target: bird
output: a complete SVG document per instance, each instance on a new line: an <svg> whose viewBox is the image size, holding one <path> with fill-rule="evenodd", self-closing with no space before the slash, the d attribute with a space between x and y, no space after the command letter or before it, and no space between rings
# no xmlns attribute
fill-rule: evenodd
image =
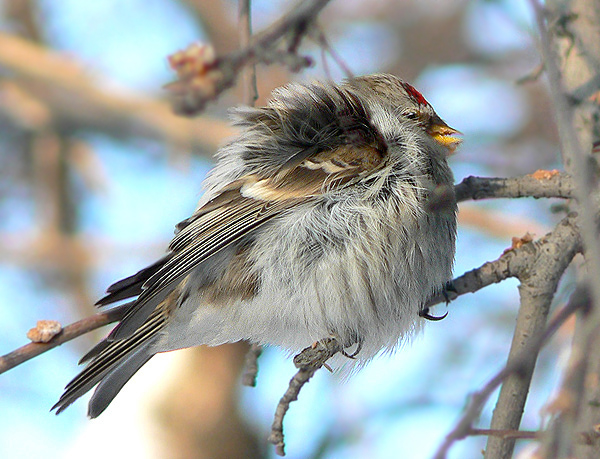
<svg viewBox="0 0 600 459"><path fill-rule="evenodd" d="M216 164L203 181L204 193L192 215L178 224L165 256L149 266L109 287L97 306L106 306L128 299L123 317L112 331L80 360L87 366L69 383L53 409L58 414L97 385L88 405L88 416L94 418L102 413L132 376L157 353L201 345L213 346L240 341L277 346L292 354L330 336L336 338L347 350L355 349L341 365L359 369L381 352L392 352L422 328L422 313L427 303L451 279L455 253L457 207L448 159L462 141L461 133L445 124L422 94L410 84L391 74L353 76L337 84L331 81L294 82L273 91L267 105L258 108L240 107L232 111L233 123L239 127L239 135L217 151ZM446 196L443 205L431 205L440 192Z"/></svg>

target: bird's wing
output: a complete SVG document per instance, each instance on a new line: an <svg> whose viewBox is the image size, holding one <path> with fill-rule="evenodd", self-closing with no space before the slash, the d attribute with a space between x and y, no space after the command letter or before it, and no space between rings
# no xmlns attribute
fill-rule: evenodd
<svg viewBox="0 0 600 459"><path fill-rule="evenodd" d="M218 195L196 211L184 224L169 245L170 253L156 264L109 288L109 295L100 302L104 305L113 298L120 298L129 294L139 294L137 299L111 334L109 339L116 340L126 338L137 330L180 281L202 262L282 213L302 203L350 184L364 175L370 173L382 164L384 155L377 147L369 145L352 146L344 145L332 150L323 150L293 165L286 164L274 175L263 178L254 174L245 176L227 186Z"/></svg>

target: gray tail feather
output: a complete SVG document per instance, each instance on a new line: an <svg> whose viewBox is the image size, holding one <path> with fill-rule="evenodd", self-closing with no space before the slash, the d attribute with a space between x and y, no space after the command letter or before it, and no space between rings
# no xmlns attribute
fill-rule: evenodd
<svg viewBox="0 0 600 459"><path fill-rule="evenodd" d="M156 310L146 322L133 336L124 340L111 342L106 339L100 343L92 350L93 357L84 370L78 375L65 387L65 391L58 401L52 408L58 414L64 410L76 400L100 382L100 384L90 403L90 416L94 417L100 414L108 405L123 386L143 364L147 362L155 353L152 349L153 345L160 337L159 331L164 324L164 315L160 310Z"/></svg>
<svg viewBox="0 0 600 459"><path fill-rule="evenodd" d="M94 392L89 402L88 409L88 416L93 419L102 413L132 376L151 358L155 355L150 349L154 340L149 340L130 354L104 376Z"/></svg>

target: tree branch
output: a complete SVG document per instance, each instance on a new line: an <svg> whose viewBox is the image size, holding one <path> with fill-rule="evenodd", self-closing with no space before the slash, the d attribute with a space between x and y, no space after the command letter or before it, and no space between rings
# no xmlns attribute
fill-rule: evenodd
<svg viewBox="0 0 600 459"><path fill-rule="evenodd" d="M244 365L244 371L242 377L242 384L246 386L252 387L256 387L256 380L258 372L258 359L262 353L263 347L257 344L252 344L249 349L246 355Z"/></svg>
<svg viewBox="0 0 600 459"><path fill-rule="evenodd" d="M585 249L584 254L586 262L583 270L590 280L590 292L593 308L585 320L577 322L577 331L571 353L570 370L567 376L568 385L575 390L569 409L563 412L560 420L553 426L555 435L545 437L545 446L549 457L566 457L597 458L600 454L600 442L594 428L600 421L600 410L597 403L590 403L600 396L598 385L588 383L600 377L600 370L596 350L600 342L600 244L598 237L596 191L598 187L598 158L590 155L600 129L598 101L592 96L599 90L600 31L598 24L600 17L600 7L598 3L584 0L541 2L537 0L531 1L540 35L540 47L547 73L551 99L553 103L565 169L572 174L576 186L574 191L579 206L581 231ZM579 432L592 432L595 440L585 445L578 444Z"/></svg>
<svg viewBox="0 0 600 459"><path fill-rule="evenodd" d="M66 58L20 38L0 32L0 66L15 76L14 84L0 87L3 96L10 100L17 96L37 102L33 115L24 120L18 104L1 105L4 111L17 111L12 118L24 129L42 130L50 125L59 130L98 130L117 138L142 137L166 142L181 148L187 148L211 157L215 149L222 144L224 139L234 134L234 130L223 121L204 117L191 120L175 115L168 103L144 97L103 88L101 82L91 77L71 59Z"/></svg>
<svg viewBox="0 0 600 459"><path fill-rule="evenodd" d="M239 32L241 49L250 46L252 33L251 10L251 4L250 0L239 0L239 9L238 13L239 17L239 24L240 28ZM254 63L244 68L242 73L244 96L244 103L249 106L253 106L258 98L258 94L256 80L256 67Z"/></svg>
<svg viewBox="0 0 600 459"><path fill-rule="evenodd" d="M200 113L207 103L235 84L243 66L259 63L269 64L278 62L289 67L295 72L312 64L311 59L297 55L297 49L305 34L329 0L305 0L293 8L278 21L262 32L254 36L253 42L244 48L214 59L209 47L202 48L194 45L171 56L171 65L178 73L178 79L168 86L172 93L173 106L177 112L190 116ZM277 48L287 37L287 41L284 51Z"/></svg>
<svg viewBox="0 0 600 459"><path fill-rule="evenodd" d="M506 178L500 178L468 177L455 187L456 198L459 202L467 200L477 200L491 198L520 198L524 197L545 198L573 198L573 191L574 187L572 179L568 174L555 171L540 171L520 177Z"/></svg>
<svg viewBox="0 0 600 459"><path fill-rule="evenodd" d="M550 248L553 254L557 247L565 248L565 243L570 251L581 250L579 238L575 224L575 215L571 214L560 222L556 229L537 241L524 245L519 248L513 248L506 251L495 261L485 263L480 267L465 273L452 281L452 289L431 299L425 307L430 307L440 303L453 300L466 293L473 293L489 285L500 282L510 277L517 277L528 271L531 267L540 262L541 252ZM569 254L569 263L573 255Z"/></svg>
<svg viewBox="0 0 600 459"><path fill-rule="evenodd" d="M19 348L5 355L0 357L0 374L1 374L51 349L71 340L105 325L119 321L123 316L126 309L129 305L125 304L83 319L67 326L49 342L45 343L30 343Z"/></svg>
<svg viewBox="0 0 600 459"><path fill-rule="evenodd" d="M283 420L289 408L291 402L296 401L301 389L309 380L314 375L318 369L325 365L325 362L343 349L342 345L334 338L327 338L316 343L312 346L305 349L299 354L294 357L294 364L299 370L290 381L288 389L280 400L277 406L269 438L270 442L275 445L277 455L285 456L285 447L283 431Z"/></svg>
<svg viewBox="0 0 600 459"><path fill-rule="evenodd" d="M491 430L517 430L519 427L539 349L529 343L535 342L544 330L553 297L560 279L576 253L582 250L582 244L577 214L570 214L548 235L540 241L534 244L538 245L534 259L523 269L516 271L516 275L520 281L519 291L521 300L516 326L508 358L507 366L511 366L513 361L518 361L521 368L518 374L511 374L503 383L491 422ZM485 459L498 459L511 457L514 447L514 439L507 439L496 437L490 437L486 446Z"/></svg>

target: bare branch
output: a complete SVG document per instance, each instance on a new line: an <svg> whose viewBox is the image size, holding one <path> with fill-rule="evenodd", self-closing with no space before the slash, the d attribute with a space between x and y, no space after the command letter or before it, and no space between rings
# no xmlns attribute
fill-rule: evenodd
<svg viewBox="0 0 600 459"><path fill-rule="evenodd" d="M342 345L334 338L327 338L316 343L312 346L305 349L294 358L294 364L299 370L290 381L288 389L280 400L277 406L269 440L276 448L276 453L281 456L285 455L285 447L283 431L283 420L289 408L291 402L296 401L300 391L302 388L316 372L320 368L325 365L325 362L334 355L343 350Z"/></svg>
<svg viewBox="0 0 600 459"><path fill-rule="evenodd" d="M596 213L591 210L596 208L593 199L593 174L594 168L584 151L580 140L574 128L575 106L568 99L563 84L557 58L553 50L551 38L546 27L544 7L536 0L531 0L536 16L537 22L541 37L541 48L547 70L550 87L550 92L555 108L560 135L561 149L566 170L576 178L574 193L583 211L580 213L581 223L586 250L590 252L589 259L593 278L600 276L600 243L597 237L597 228L594 220ZM600 305L600 283L595 282L592 286L594 303ZM596 319L596 325L600 323L600 307ZM587 141L589 133L579 132ZM586 146L589 152L592 148L592 141ZM591 125L591 121L586 123Z"/></svg>
<svg viewBox="0 0 600 459"><path fill-rule="evenodd" d="M244 372L242 376L242 384L246 386L252 387L256 387L256 381L258 370L258 359L262 353L262 346L256 344L252 344L246 355L244 365Z"/></svg>
<svg viewBox="0 0 600 459"><path fill-rule="evenodd" d="M178 80L168 85L172 92L172 101L176 111L189 116L195 115L202 111L207 103L234 85L242 68L247 65L259 62L266 64L278 62L289 67L292 71L297 71L312 64L311 59L297 55L297 49L303 37L320 12L330 0L306 0L296 6L270 27L254 37L253 43L239 50L218 58L213 62L201 62L197 66L193 61L195 52L193 46L172 56L173 66L178 73ZM287 38L284 51L277 48ZM178 65L178 55L183 55L183 65ZM190 72L190 67L197 67L198 72Z"/></svg>
<svg viewBox="0 0 600 459"><path fill-rule="evenodd" d="M548 234L539 240L518 248L506 250L497 260L485 263L480 267L465 273L452 281L452 289L431 299L426 306L429 307L447 301L451 301L466 293L473 293L489 285L500 282L508 278L521 276L537 262L541 263L542 252L551 248L553 254L559 248L569 249L567 265L576 251L581 249L579 237L575 223L575 215L571 214L560 222L553 232Z"/></svg>
<svg viewBox="0 0 600 459"><path fill-rule="evenodd" d="M588 355L597 356L598 340L589 340L581 331L588 317L591 306L589 291L585 291L588 303L586 312L580 315L573 334L573 342L568 362L561 378L562 380L559 388L549 401L545 404L544 413L553 417L544 436L541 447L542 455L545 459L551 459L569 457L597 457L593 450L589 451L590 447L596 442L580 442L594 427L590 422L581 422L585 415L586 405L597 399L593 391L597 387L588 383L596 379L593 366L597 365L597 358L587 359ZM575 456L572 452L578 447L588 449L588 451L576 451L583 454ZM590 396L582 396L586 391L590 391ZM597 438L597 432L590 432ZM591 380L589 373L593 375Z"/></svg>
<svg viewBox="0 0 600 459"><path fill-rule="evenodd" d="M239 24L240 46L243 48L250 46L251 42L252 29L251 18L251 4L250 0L239 0ZM253 106L258 98L258 94L256 78L256 68L255 64L250 64L243 69L242 75L244 95L244 103L249 106Z"/></svg>
<svg viewBox="0 0 600 459"><path fill-rule="evenodd" d="M122 317L128 305L125 304L83 319L67 326L57 335L53 339L46 343L30 343L19 348L1 357L0 358L0 374L5 372L24 362L29 360L51 349L100 327L120 320Z"/></svg>
<svg viewBox="0 0 600 459"><path fill-rule="evenodd" d="M524 197L545 198L573 198L573 190L574 186L571 177L567 174L554 171L543 174L539 172L512 178L500 178L468 177L455 187L456 198L459 202L467 200L477 200L491 198L520 198Z"/></svg>
<svg viewBox="0 0 600 459"><path fill-rule="evenodd" d="M350 79L354 77L353 71L349 68L341 57L330 44L323 30L319 28L315 33L317 42L320 46L322 50L323 54L322 56L324 69L326 74L330 79L331 77L327 63L325 52L329 53L329 54L348 79Z"/></svg>
<svg viewBox="0 0 600 459"><path fill-rule="evenodd" d="M553 232L538 242L539 249L534 259L526 268L516 273L520 281L519 291L521 302L507 364L510 368L512 361L519 361L521 368L518 374L511 374L503 383L491 422L491 429L500 430L515 430L519 427L539 349L528 343L536 342L544 330L552 301L560 279L576 253L582 249L580 232L577 224L577 214L571 214L560 223ZM485 455L485 459L511 457L514 447L514 439L506 439L493 437L488 440Z"/></svg>
<svg viewBox="0 0 600 459"><path fill-rule="evenodd" d="M574 390L569 409L564 411L553 427L553 435L546 436L544 445L550 457L598 457L600 450L597 433L591 430L600 422L600 410L597 403L592 403L600 394L597 384L589 384L589 380L597 380L600 373L596 353L600 338L600 244L598 234L595 192L598 184L597 158L590 156L598 137L599 122L597 101L591 96L598 91L598 61L600 57L600 32L598 25L600 10L597 2L582 1L562 2L555 1L542 4L537 0L531 0L540 34L540 46L548 78L549 87L560 137L560 144L565 169L574 176L575 194L580 208L580 223L586 262L584 269L590 280L591 300L593 307L588 317L577 323L577 333L572 347L570 367L565 379L566 386ZM592 432L597 440L583 446L578 445L579 432Z"/></svg>

